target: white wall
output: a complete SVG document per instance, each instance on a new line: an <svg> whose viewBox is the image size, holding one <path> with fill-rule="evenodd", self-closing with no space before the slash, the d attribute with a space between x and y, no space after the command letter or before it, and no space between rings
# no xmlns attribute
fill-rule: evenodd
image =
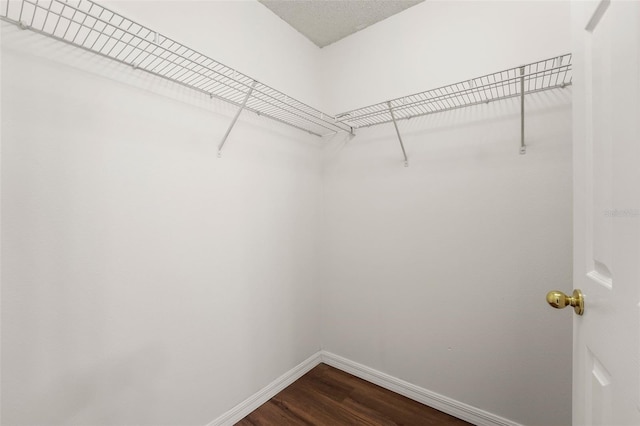
<svg viewBox="0 0 640 426"><path fill-rule="evenodd" d="M412 165L404 169L393 130L388 125L363 131L345 146L339 136L322 151L317 138L245 113L232 134L222 159L215 158L216 146L235 110L227 105L2 23L2 373L2 424L206 424L321 348L524 424L569 424L570 395L570 321L565 312L549 311L542 300L546 290L570 284L570 91L527 98L529 154L517 156L518 121L516 100L401 123ZM256 2L145 2L113 2L109 5L276 88L332 113L568 51L568 6L559 3L521 4L479 2L465 5L429 1L320 51Z"/></svg>
<svg viewBox="0 0 640 426"><path fill-rule="evenodd" d="M529 96L526 101L528 154L519 156L519 102L515 99L399 122L411 164L403 168L401 151L392 124L358 130L355 138L347 142L343 136L335 138L324 152L323 301L323 349L441 394L526 425L566 425L571 423L571 313L554 311L543 300L549 289L571 287L571 89ZM325 90L338 110L378 101L569 51L569 11L567 3L449 3L429 1L327 48L325 67L335 92Z"/></svg>
<svg viewBox="0 0 640 426"><path fill-rule="evenodd" d="M321 50L321 71L323 88L323 107L334 114L476 77L553 56L570 52L569 1L441 1L427 0L421 3Z"/></svg>
<svg viewBox="0 0 640 426"><path fill-rule="evenodd" d="M223 159L216 158L217 145L236 109L203 96L3 23L2 56L2 425L63 424L205 425L320 349L319 310L316 278L320 183L320 150L317 138L249 113L243 115L228 140ZM266 69L279 69L278 59L263 64Z"/></svg>

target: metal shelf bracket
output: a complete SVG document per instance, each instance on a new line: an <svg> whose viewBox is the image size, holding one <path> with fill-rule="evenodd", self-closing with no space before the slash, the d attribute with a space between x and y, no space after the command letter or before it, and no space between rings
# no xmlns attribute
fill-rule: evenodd
<svg viewBox="0 0 640 426"><path fill-rule="evenodd" d="M387 103L390 115L394 125L395 129L400 145L403 154L404 160L404 166L407 167L409 166L408 162L408 158L405 149L397 124L396 120L391 103L389 100Z"/></svg>
<svg viewBox="0 0 640 426"><path fill-rule="evenodd" d="M520 149L519 153L522 155L526 154L525 135L525 74L525 65L520 68L520 87L521 109L521 136Z"/></svg>
<svg viewBox="0 0 640 426"><path fill-rule="evenodd" d="M235 125L241 113L245 107L255 87L257 82L254 80L249 89L240 107L236 113L226 132L221 141L218 147L217 157L221 158L222 154L222 150L230 133Z"/></svg>

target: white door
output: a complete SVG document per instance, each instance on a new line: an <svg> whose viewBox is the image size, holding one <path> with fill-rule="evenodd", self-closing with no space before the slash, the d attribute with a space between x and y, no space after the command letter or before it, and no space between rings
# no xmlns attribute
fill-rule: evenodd
<svg viewBox="0 0 640 426"><path fill-rule="evenodd" d="M574 315L573 380L573 425L640 425L640 124L640 1L613 0L609 1L576 1L572 5L574 69L574 136L574 287L582 290L585 300L583 316Z"/></svg>

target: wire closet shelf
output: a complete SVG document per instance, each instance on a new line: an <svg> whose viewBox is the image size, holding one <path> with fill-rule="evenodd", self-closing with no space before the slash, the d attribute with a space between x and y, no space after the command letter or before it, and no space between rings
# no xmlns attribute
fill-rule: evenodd
<svg viewBox="0 0 640 426"><path fill-rule="evenodd" d="M559 56L475 78L457 83L349 111L336 116L337 121L354 128L366 127L474 105L481 104L553 89L566 87L572 83L571 53Z"/></svg>
<svg viewBox="0 0 640 426"><path fill-rule="evenodd" d="M352 132L351 128L316 109L229 67L215 60L101 5L89 0L4 0L0 12L0 19L55 39L78 47L190 88L272 119L318 136L324 136L343 131Z"/></svg>

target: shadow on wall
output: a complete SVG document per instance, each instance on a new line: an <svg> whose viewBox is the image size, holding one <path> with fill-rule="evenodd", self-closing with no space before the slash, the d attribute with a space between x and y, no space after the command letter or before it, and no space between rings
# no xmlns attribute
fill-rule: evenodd
<svg viewBox="0 0 640 426"><path fill-rule="evenodd" d="M520 139L520 98L512 98L503 100L420 116L409 119L398 120L398 127L409 156L411 155L411 145L416 143L416 139L428 136L432 138L436 135L448 132L453 129L458 130L488 125L517 120L517 127L513 128L513 133L503 134L505 142L512 141L515 153L519 149ZM401 152L393 124L390 122L379 125L355 129L356 136L337 134L327 139L327 148L325 152L325 160L330 161L338 156L340 152L350 143L374 143L385 140L395 144L400 157ZM571 106L572 96L572 91L570 86L564 89L559 89L530 94L525 96L525 142L526 146L535 145L535 140L527 136L527 118L531 118L565 109Z"/></svg>
<svg viewBox="0 0 640 426"><path fill-rule="evenodd" d="M137 90L149 94L161 96L164 101L168 99L176 103L189 105L213 114L211 129L211 143L217 146L237 111L238 107L227 102L146 72L141 70L135 70L129 66L70 45L40 35L31 31L18 30L15 25L3 24L0 28L2 32L2 47L22 56L26 52L39 58L51 61L62 66L89 73L96 77L119 83L131 90ZM313 144L320 145L323 139L315 136L310 137L306 132L297 130L291 133L291 127L255 113L244 110L239 119L240 123L248 124L265 135L297 141L309 141ZM60 85L66 85L69 92L74 92L74 81L70 79L55 82ZM90 94L97 99L109 97L110 93L98 89ZM155 111L141 112L153 115ZM231 132L230 143L235 134ZM276 158L282 155L275 153Z"/></svg>
<svg viewBox="0 0 640 426"><path fill-rule="evenodd" d="M551 315L544 299L549 283L571 282L571 90L555 90L526 96L526 155L520 155L520 100L512 99L429 115L398 123L409 157L409 168L405 168L393 123L357 130L357 137L345 144L344 136L336 136L325 151L323 259L325 265L323 293L323 349L440 394L524 424L570 425L571 355L571 323L563 316ZM516 291L519 303L508 302ZM563 365L561 373L549 365Z"/></svg>
<svg viewBox="0 0 640 426"><path fill-rule="evenodd" d="M32 413L21 418L32 418L33 424L67 424L87 418L102 424L111 424L123 415L122 411L114 414L114 406L122 407L143 405L150 408L157 404L154 401L154 394L157 390L154 379L163 368L166 362L165 357L161 350L161 345L149 345L126 357L112 358L105 358L100 362L84 368L69 367L67 374L54 380L47 389L43 389L26 409ZM97 402L112 401L109 405Z"/></svg>

